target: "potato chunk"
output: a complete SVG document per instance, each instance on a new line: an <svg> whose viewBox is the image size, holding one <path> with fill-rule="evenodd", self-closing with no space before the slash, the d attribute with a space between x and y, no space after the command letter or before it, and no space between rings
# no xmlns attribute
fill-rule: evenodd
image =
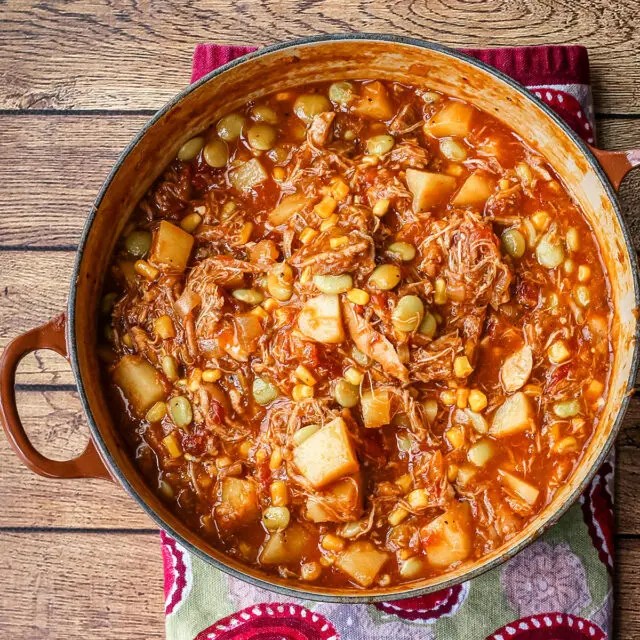
<svg viewBox="0 0 640 640"><path fill-rule="evenodd" d="M268 217L268 222L273 226L278 226L285 223L294 215L304 208L304 207L310 200L301 193L296 193L284 197L280 202L270 213Z"/></svg>
<svg viewBox="0 0 640 640"><path fill-rule="evenodd" d="M483 206L488 198L492 194L496 184L495 178L489 174L485 172L477 170L472 173L464 183L454 198L452 204L456 206Z"/></svg>
<svg viewBox="0 0 640 640"><path fill-rule="evenodd" d="M269 176L260 162L257 158L252 158L229 172L229 179L232 185L237 189L241 191L249 191L268 179Z"/></svg>
<svg viewBox="0 0 640 640"><path fill-rule="evenodd" d="M386 89L381 82L375 81L362 86L361 95L355 107L355 112L362 116L378 120L386 121L392 118L394 114L394 108Z"/></svg>
<svg viewBox="0 0 640 640"><path fill-rule="evenodd" d="M358 473L351 476L343 478L330 485L318 495L319 500L315 500L313 496L308 498L306 508L306 518L314 522L342 522L348 515L350 520L356 520L360 517L362 510L362 475Z"/></svg>
<svg viewBox="0 0 640 640"><path fill-rule="evenodd" d="M531 347L526 345L505 359L500 370L500 379L504 389L508 394L517 391L525 385L531 373L533 365L533 355Z"/></svg>
<svg viewBox="0 0 640 640"><path fill-rule="evenodd" d="M342 477L359 472L359 464L355 456L351 439L346 424L342 418L336 418L314 433L300 445L294 449L293 460L296 466L300 471L315 488L321 488Z"/></svg>
<svg viewBox="0 0 640 640"><path fill-rule="evenodd" d="M215 516L219 526L225 529L231 529L257 520L260 515L256 488L254 483L250 480L232 477L227 477L222 480L220 496L221 504L216 507Z"/></svg>
<svg viewBox="0 0 640 640"><path fill-rule="evenodd" d="M298 325L301 332L306 336L321 343L332 344L343 342L345 337L339 298L338 294L321 294L307 301L300 313L298 319Z"/></svg>
<svg viewBox="0 0 640 640"><path fill-rule="evenodd" d="M436 138L448 137L452 136L465 137L469 134L474 113L474 109L468 105L458 102L450 102L437 113L436 113L426 125L425 130Z"/></svg>
<svg viewBox="0 0 640 640"><path fill-rule="evenodd" d="M533 410L529 399L523 392L517 392L505 400L495 413L489 430L489 434L497 438L510 436L527 430L534 426L533 417Z"/></svg>
<svg viewBox="0 0 640 640"><path fill-rule="evenodd" d="M361 404L364 426L367 428L377 428L389 424L391 420L391 402L388 390L378 389L372 391L370 390L363 393L361 399Z"/></svg>
<svg viewBox="0 0 640 640"><path fill-rule="evenodd" d="M122 391L136 415L142 415L155 403L165 398L166 392L160 376L156 370L146 359L136 355L124 355L116 365L113 371L113 379L115 383Z"/></svg>
<svg viewBox="0 0 640 640"><path fill-rule="evenodd" d="M499 468L498 473L504 485L530 506L534 506L538 499L540 491L536 487L513 474Z"/></svg>
<svg viewBox="0 0 640 640"><path fill-rule="evenodd" d="M457 185L455 178L446 175L408 168L406 172L407 185L413 196L413 206L414 212L418 213L447 200Z"/></svg>
<svg viewBox="0 0 640 640"><path fill-rule="evenodd" d="M178 272L183 272L187 265L194 242L194 237L180 228L164 220L163 219L154 235L151 250L150 261L158 266L162 269Z"/></svg>
<svg viewBox="0 0 640 640"><path fill-rule="evenodd" d="M465 502L454 502L447 511L426 525L421 530L421 540L426 553L428 562L435 568L444 569L455 563L463 561L469 556L472 547L471 530L471 512L469 504Z"/></svg>
<svg viewBox="0 0 640 640"><path fill-rule="evenodd" d="M390 557L390 555L377 549L372 543L365 541L360 541L352 544L344 551L340 555L336 561L335 565L360 585L364 587L369 587L374 581L379 572Z"/></svg>
<svg viewBox="0 0 640 640"><path fill-rule="evenodd" d="M313 550L317 542L312 534L301 525L293 523L285 529L271 533L269 537L264 544L259 557L261 563L270 565L287 564L292 564L300 562L307 554Z"/></svg>

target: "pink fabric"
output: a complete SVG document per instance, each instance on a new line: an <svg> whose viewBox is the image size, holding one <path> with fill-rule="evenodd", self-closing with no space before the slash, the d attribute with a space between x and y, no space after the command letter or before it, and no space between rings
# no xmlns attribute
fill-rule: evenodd
<svg viewBox="0 0 640 640"><path fill-rule="evenodd" d="M167 640L238 640L282 638L294 640L460 640L606 640L611 630L613 554L613 457L601 468L576 507L569 510L551 531L499 568L469 582L428 595L371 606L305 602L260 589L222 573L190 553L168 535L161 533L164 567ZM471 49L464 52L493 66L522 83L557 112L584 140L593 144L595 135L587 50L580 46L552 46L493 49ZM192 81L256 48L199 44L194 51Z"/></svg>

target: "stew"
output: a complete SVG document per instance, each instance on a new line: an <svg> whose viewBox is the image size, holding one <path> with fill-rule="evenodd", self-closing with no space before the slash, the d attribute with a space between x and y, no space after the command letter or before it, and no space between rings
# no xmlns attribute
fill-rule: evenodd
<svg viewBox="0 0 640 640"><path fill-rule="evenodd" d="M208 130L184 143L176 157L139 203L115 251L103 303L101 354L117 421L144 476L181 518L218 548L245 563L290 579L363 588L409 582L444 573L501 547L538 514L571 475L589 441L604 403L610 370L612 309L607 279L594 234L574 201L545 159L496 118L440 93L390 82L344 81L279 92L224 116Z"/></svg>

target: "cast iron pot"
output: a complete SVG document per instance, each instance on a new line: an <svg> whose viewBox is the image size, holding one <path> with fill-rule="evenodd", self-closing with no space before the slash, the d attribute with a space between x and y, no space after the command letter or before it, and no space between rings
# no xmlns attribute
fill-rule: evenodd
<svg viewBox="0 0 640 640"><path fill-rule="evenodd" d="M105 182L90 213L81 240L70 287L67 312L40 327L17 337L5 350L0 365L0 414L9 442L21 460L34 472L52 478L102 478L119 482L157 524L189 550L224 571L256 585L288 595L328 601L367 602L417 596L473 578L516 554L554 523L580 495L606 456L620 427L633 385L638 362L637 344L639 292L636 258L615 194L624 175L640 161L640 151L608 152L588 148L563 121L516 82L486 65L453 50L418 40L389 36L360 34L318 37L272 46L234 61L214 71L176 97L151 120L125 150ZM289 582L243 565L214 548L177 518L147 486L131 460L112 418L100 379L96 348L98 305L112 250L136 203L175 155L181 144L214 123L221 115L263 95L312 82L346 79L388 79L436 89L464 100L502 119L551 163L586 214L597 237L608 272L615 311L612 335L615 351L608 395L602 417L577 469L546 508L508 544L481 558L446 574L407 585L361 590ZM37 349L52 349L70 360L92 435L85 452L71 461L53 461L39 454L29 441L17 413L14 389L16 366L27 353Z"/></svg>

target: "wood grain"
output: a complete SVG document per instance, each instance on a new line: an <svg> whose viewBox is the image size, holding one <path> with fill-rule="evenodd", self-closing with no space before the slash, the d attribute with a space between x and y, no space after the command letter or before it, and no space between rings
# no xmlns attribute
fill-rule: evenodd
<svg viewBox="0 0 640 640"><path fill-rule="evenodd" d="M27 534L0 531L0 600L4 605L0 627L0 637L16 640L67 640L71 638L120 640L164 638L162 565L158 533L101 535L94 533L42 532Z"/></svg>
<svg viewBox="0 0 640 640"><path fill-rule="evenodd" d="M0 114L0 146L4 151L5 162L0 163L0 211L11 212L3 217L0 247L23 248L54 248L58 250L74 247L78 242L88 211L112 165L129 141L147 120L147 116L129 115L88 116L84 115L34 115L10 116ZM598 124L600 145L604 148L621 149L640 148L640 119L599 118ZM636 195L640 189L640 170L627 180L621 191L621 203L630 220L640 221L640 203ZM636 235L640 249L640 228Z"/></svg>
<svg viewBox="0 0 640 640"><path fill-rule="evenodd" d="M35 475L21 464L3 436L0 440L0 483L12 498L3 505L1 527L23 528L34 527L39 529L48 527L72 529L147 530L157 528L152 521L119 484L102 480L53 480ZM89 430L76 392L67 391L23 392L16 394L21 417L31 440L41 453L55 459L70 459L82 451L89 437Z"/></svg>
<svg viewBox="0 0 640 640"><path fill-rule="evenodd" d="M206 3L169 1L157 4L132 0L100 3L76 2L71 5L61 0L45 0L34 4L11 0L4 5L2 35L0 42L0 75L3 79L0 109L156 109L186 85L192 49L199 42L260 45L317 34L357 31L378 32L416 37L458 47L503 46L525 43L532 45L555 43L584 44L589 48L598 106L603 112L640 113L640 18L635 0L610 1L577 0L571 3L497 0L479 3L459 2L455 0L394 0L389 2L360 0L345 3L339 0L269 2L265 0L237 3L215 0Z"/></svg>
<svg viewBox="0 0 640 640"><path fill-rule="evenodd" d="M492 0L480 4L455 0L352 0L295 0L239 2L220 0L152 3L135 0L92 2L84 0L4 0L0 25L0 238L0 351L14 335L47 320L64 308L77 243L91 202L120 151L154 111L187 85L192 47L202 41L258 45L313 34L356 30L402 34L462 47L555 43L584 44L589 48L597 112L609 115L598 120L600 147L621 149L640 146L640 16L636 0L578 0L571 2ZM37 477L21 465L0 436L0 481L5 491L0 518L0 600L5 604L0 622L0 636L18 640L163 638L161 557L153 524L121 487L102 481L52 481ZM68 365L60 356L44 351L26 358L20 366L18 401L28 432L42 452L62 458L76 454L89 437ZM634 399L618 442L616 490L618 529L617 548L616 639L640 639L640 399ZM620 195L636 244L640 250L640 171L622 185Z"/></svg>
<svg viewBox="0 0 640 640"><path fill-rule="evenodd" d="M0 563L0 600L11 605L4 607L0 629L3 637L15 640L68 640L72 638L107 638L111 640L129 640L133 638L160 639L164 637L162 609L162 563L157 534L109 534L61 532L41 532L26 534L0 531ZM615 637L619 640L637 640L640 626L640 613L634 595L640 593L640 540L622 539L617 547L618 585L616 596Z"/></svg>
<svg viewBox="0 0 640 640"><path fill-rule="evenodd" d="M3 506L2 526L19 527L58 527L84 529L147 529L155 525L121 487L106 481L52 481L35 475L20 464L4 439L0 439L0 483L13 498ZM18 393L18 404L25 427L37 449L44 454L57 459L67 459L83 450L89 433L77 394L66 390L41 392L23 391ZM634 398L629 408L618 440L617 453L616 500L620 506L640 504L640 471L637 461L640 456L640 398ZM640 536L640 510L620 508L616 511L618 534Z"/></svg>

